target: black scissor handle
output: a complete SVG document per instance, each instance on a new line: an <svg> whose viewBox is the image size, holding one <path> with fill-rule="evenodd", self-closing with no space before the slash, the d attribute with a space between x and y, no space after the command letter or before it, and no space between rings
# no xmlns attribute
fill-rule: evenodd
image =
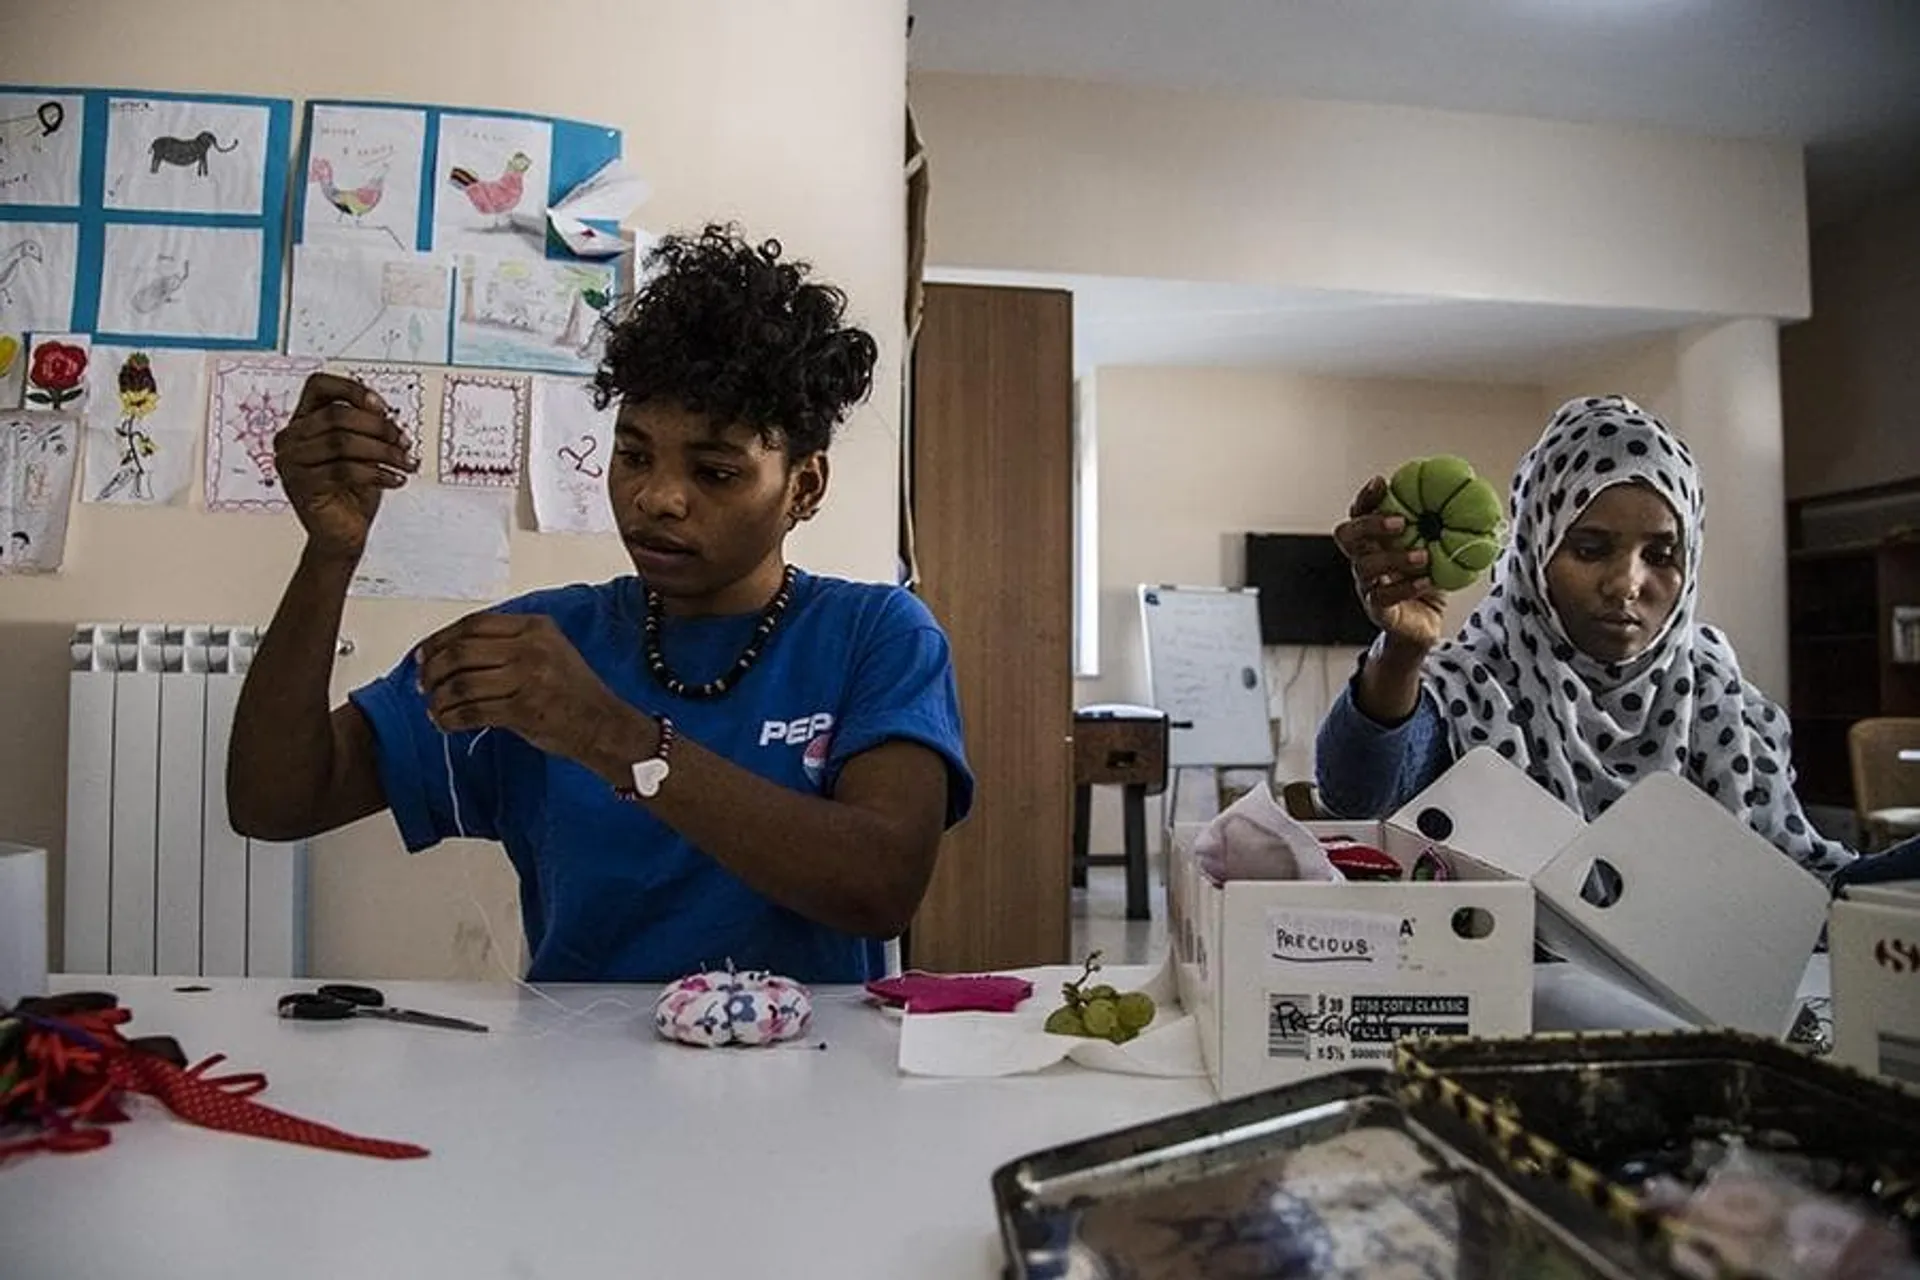
<svg viewBox="0 0 1920 1280"><path fill-rule="evenodd" d="M362 985L337 983L319 985L318 995L358 1007L375 1008L385 1006L384 994L378 989Z"/></svg>
<svg viewBox="0 0 1920 1280"><path fill-rule="evenodd" d="M321 992L296 992L279 997L277 1007L279 1016L286 1019L331 1021L350 1019L356 1015L357 1005Z"/></svg>

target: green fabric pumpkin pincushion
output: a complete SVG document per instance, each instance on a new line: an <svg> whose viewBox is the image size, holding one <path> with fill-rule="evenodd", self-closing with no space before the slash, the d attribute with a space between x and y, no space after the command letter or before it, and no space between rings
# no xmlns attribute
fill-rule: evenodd
<svg viewBox="0 0 1920 1280"><path fill-rule="evenodd" d="M1459 591L1469 586L1492 566L1502 550L1505 534L1502 503L1494 488L1476 475L1471 465L1461 458L1444 455L1410 461L1394 472L1378 514L1405 517L1407 524L1400 544L1407 548L1425 547L1429 555L1428 570L1433 584L1442 591Z"/></svg>

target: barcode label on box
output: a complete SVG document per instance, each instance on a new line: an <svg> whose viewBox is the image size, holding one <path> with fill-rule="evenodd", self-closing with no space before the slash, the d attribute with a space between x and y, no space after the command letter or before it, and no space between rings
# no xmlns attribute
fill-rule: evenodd
<svg viewBox="0 0 1920 1280"><path fill-rule="evenodd" d="M1313 1007L1313 997L1303 994L1275 994L1269 993L1268 1057L1283 1059L1305 1059L1309 1056L1310 1044L1308 1033L1309 1015Z"/></svg>
<svg viewBox="0 0 1920 1280"><path fill-rule="evenodd" d="M1920 1085L1920 1039L1882 1031L1878 1036L1878 1052L1879 1074L1908 1085Z"/></svg>
<svg viewBox="0 0 1920 1280"><path fill-rule="evenodd" d="M1356 995L1351 998L1350 1035L1354 1041L1390 1044L1405 1036L1464 1036L1470 1033L1470 998L1466 996L1394 996Z"/></svg>
<svg viewBox="0 0 1920 1280"><path fill-rule="evenodd" d="M1267 1057L1274 1059L1289 1059L1333 1063L1383 1063L1391 1060L1394 1045L1402 1038L1420 1036L1463 1036L1471 1033L1471 997L1466 995L1391 994L1268 994ZM1920 1068L1920 1045L1916 1045L1915 1067Z"/></svg>

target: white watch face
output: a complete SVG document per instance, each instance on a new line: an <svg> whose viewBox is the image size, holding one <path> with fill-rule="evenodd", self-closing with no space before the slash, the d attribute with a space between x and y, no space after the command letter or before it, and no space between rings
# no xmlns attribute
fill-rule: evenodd
<svg viewBox="0 0 1920 1280"><path fill-rule="evenodd" d="M644 797L651 797L657 794L661 785L669 774L669 763L664 759L656 757L633 763L632 771L636 793Z"/></svg>

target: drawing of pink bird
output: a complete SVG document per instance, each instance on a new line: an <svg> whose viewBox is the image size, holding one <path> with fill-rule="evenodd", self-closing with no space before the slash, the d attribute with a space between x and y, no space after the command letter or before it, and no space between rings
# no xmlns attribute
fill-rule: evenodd
<svg viewBox="0 0 1920 1280"><path fill-rule="evenodd" d="M357 188L343 190L335 186L332 166L326 158L316 158L311 166L311 180L318 184L324 197L344 217L352 217L356 223L378 206L383 195L384 173L374 175L368 182Z"/></svg>
<svg viewBox="0 0 1920 1280"><path fill-rule="evenodd" d="M496 225L500 225L519 204L524 193L524 176L531 167L531 160L524 152L515 152L507 161L504 172L498 179L483 182L473 171L455 166L449 173L449 183L463 193L478 212L495 218Z"/></svg>

